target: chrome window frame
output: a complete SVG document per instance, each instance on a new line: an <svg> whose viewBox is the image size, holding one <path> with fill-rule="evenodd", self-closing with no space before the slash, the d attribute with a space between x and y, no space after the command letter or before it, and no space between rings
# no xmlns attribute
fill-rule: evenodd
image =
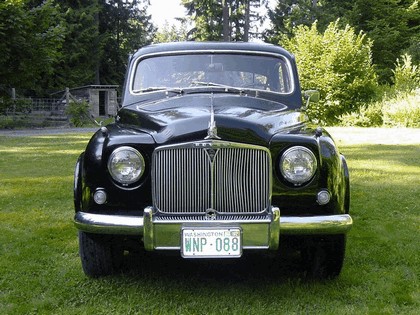
<svg viewBox="0 0 420 315"><path fill-rule="evenodd" d="M167 56L186 55L214 54L249 55L271 57L282 59L286 64L290 79L290 91L286 92L270 91L264 91L264 92L276 94L281 95L290 95L294 93L296 86L296 80L290 60L283 55L284 54L269 52L259 52L251 50L229 50L206 49L202 50L186 50L163 52L159 52L141 55L133 62L133 66L130 70L129 83L129 93L134 96L146 94L154 92L134 92L134 84L135 74L139 63L144 59L155 57ZM262 91L259 89L251 89L249 90Z"/></svg>

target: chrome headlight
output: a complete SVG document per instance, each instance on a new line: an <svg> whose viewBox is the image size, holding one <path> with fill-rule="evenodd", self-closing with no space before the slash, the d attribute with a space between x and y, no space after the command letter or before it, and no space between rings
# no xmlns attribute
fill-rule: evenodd
<svg viewBox="0 0 420 315"><path fill-rule="evenodd" d="M315 156L312 151L305 147L301 146L294 146L285 151L282 156L280 160L280 169L281 173L286 180L296 186L299 186L307 182L312 178L316 171L317 165L317 161Z"/></svg>
<svg viewBox="0 0 420 315"><path fill-rule="evenodd" d="M143 174L145 169L145 162L143 157L140 152L133 148L127 146L123 146L118 148L113 151L108 161L108 169L113 179L118 182L124 185L128 185L138 181Z"/></svg>

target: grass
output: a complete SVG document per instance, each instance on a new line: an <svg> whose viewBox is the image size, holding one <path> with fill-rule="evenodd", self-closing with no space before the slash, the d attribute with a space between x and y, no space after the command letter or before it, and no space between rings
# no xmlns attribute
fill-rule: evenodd
<svg viewBox="0 0 420 315"><path fill-rule="evenodd" d="M89 138L88 134L26 137L0 137L0 314L275 314L417 314L420 307L419 277L420 271L419 197L420 193L420 146L419 129L386 129L330 128L341 150L347 157L351 173L352 201L351 211L355 224L349 235L345 267L339 278L331 281L306 281L292 257L283 258L257 255L249 255L240 260L217 262L192 261L162 254L132 255L127 257L122 274L99 279L89 279L82 272L78 254L77 233L72 223L73 210L72 199L73 167L78 155L84 148ZM407 133L413 137L403 137L403 145L396 145L399 136Z"/></svg>

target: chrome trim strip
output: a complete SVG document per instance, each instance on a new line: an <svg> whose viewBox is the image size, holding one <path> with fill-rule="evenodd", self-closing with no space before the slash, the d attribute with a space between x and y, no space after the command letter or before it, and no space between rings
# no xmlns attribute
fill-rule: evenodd
<svg viewBox="0 0 420 315"><path fill-rule="evenodd" d="M144 218L143 223L144 221L143 235L143 239L145 250L151 251L154 250L154 242L153 215L153 208L151 207L147 207L144 211Z"/></svg>
<svg viewBox="0 0 420 315"><path fill-rule="evenodd" d="M280 215L280 211L278 207L272 207L272 219L270 223L269 229L270 233L269 238L269 249L272 250L277 250L279 247L280 239L279 241L280 229L280 220L281 216Z"/></svg>
<svg viewBox="0 0 420 315"><path fill-rule="evenodd" d="M138 56L134 61L132 66L130 70L129 79L130 77L129 86L129 93L132 95L138 95L142 93L135 93L133 88L134 82L134 77L137 70L138 64L142 59L146 59L151 57L168 56L172 56L194 54L194 55L201 54L228 54L247 55L251 55L273 57L282 59L286 63L290 81L291 86L289 92L284 93L272 91L271 92L276 94L285 95L291 95L295 90L296 86L295 82L296 80L294 77L293 68L289 59L285 56L279 52L279 53L263 51L249 50L243 50L211 49L204 49L200 50L181 50L165 51L146 54Z"/></svg>
<svg viewBox="0 0 420 315"><path fill-rule="evenodd" d="M103 234L110 234L133 235L143 235L143 216L131 216L113 215L95 214L83 212L76 212L74 219L74 223L77 228L82 231L90 233Z"/></svg>
<svg viewBox="0 0 420 315"><path fill-rule="evenodd" d="M342 234L347 232L351 229L353 221L350 215L346 214L341 215L330 215L322 216L300 217L290 217L286 216L280 217L280 234L291 235L310 235L333 234Z"/></svg>

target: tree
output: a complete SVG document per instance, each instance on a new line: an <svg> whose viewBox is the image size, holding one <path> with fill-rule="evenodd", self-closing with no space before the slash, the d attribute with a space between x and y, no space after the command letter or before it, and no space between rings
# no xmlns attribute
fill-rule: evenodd
<svg viewBox="0 0 420 315"><path fill-rule="evenodd" d="M61 49L64 38L64 31L63 22L58 9L52 0L48 0L38 3L30 1L12 1L9 0L0 2L0 84L6 89L13 87L20 88L22 92L29 93L32 91L41 95L51 81L49 79L54 72L55 67L62 55Z"/></svg>
<svg viewBox="0 0 420 315"><path fill-rule="evenodd" d="M400 56L404 49L410 46L410 42L413 37L418 35L420 28L420 13L417 0L356 0L352 10L349 14L349 19L357 30L363 30L373 41L372 53L374 62L377 66L379 76L382 82L390 82L392 77L392 70L394 67L396 59Z"/></svg>
<svg viewBox="0 0 420 315"><path fill-rule="evenodd" d="M278 0L277 4L274 9L268 9L268 16L273 27L265 32L264 36L270 43L279 42L284 37L291 38L294 34L296 27L301 25L310 26L317 19L316 13L317 7L313 0Z"/></svg>
<svg viewBox="0 0 420 315"><path fill-rule="evenodd" d="M191 39L198 40L203 40L218 41L222 40L229 41L246 41L250 38L260 37L259 26L262 25L264 17L260 16L259 9L268 0L181 0L187 11L187 14L196 26L188 32Z"/></svg>
<svg viewBox="0 0 420 315"><path fill-rule="evenodd" d="M90 84L99 83L97 70L100 66L100 56L101 46L99 32L99 23L98 19L99 5L97 1L64 0L60 2L62 15L65 21L65 26L66 32L63 47L63 56L56 69L55 83L51 87L52 89L59 90L69 87L81 86Z"/></svg>
<svg viewBox="0 0 420 315"><path fill-rule="evenodd" d="M330 23L336 21L339 17L341 26L350 25L358 32L363 31L372 41L372 56L381 82L391 82L396 58L405 52L412 54L414 61L419 61L420 57L419 51L420 41L420 13L418 0L324 0L320 1L312 0L278 0L274 10L269 10L268 14L273 28L267 31L265 35L266 40L272 42L278 42L284 37L290 38L294 36L297 26L302 25L310 26L316 19L319 32L324 32Z"/></svg>
<svg viewBox="0 0 420 315"><path fill-rule="evenodd" d="M156 30L152 24L150 15L147 14L147 0L133 0L129 1L117 0L100 0L99 21L99 29L101 48L99 74L100 84L121 84L124 78L126 63L129 54L133 52L139 48L152 42L153 37Z"/></svg>
<svg viewBox="0 0 420 315"><path fill-rule="evenodd" d="M163 29L158 31L155 35L153 42L156 43L173 42L180 41L184 41L188 39L188 36L186 22L181 22L181 23L179 27L174 24L170 25L169 24L168 22L165 22Z"/></svg>

